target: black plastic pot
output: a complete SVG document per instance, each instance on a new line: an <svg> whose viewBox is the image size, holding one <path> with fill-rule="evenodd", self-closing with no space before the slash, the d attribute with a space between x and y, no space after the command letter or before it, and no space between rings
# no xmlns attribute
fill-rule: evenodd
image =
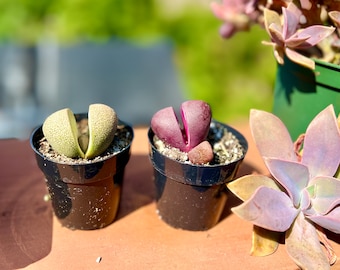
<svg viewBox="0 0 340 270"><path fill-rule="evenodd" d="M217 123L225 128L236 136L244 149L244 153L243 157L236 161L228 164L204 165L194 165L177 161L162 154L157 150L153 143L154 133L150 127L148 134L150 150L150 157L154 170L154 178L156 189L157 212L161 219L173 227L186 230L199 231L210 229L219 221L227 200L226 187L226 183L234 179L240 165L248 148L247 142L243 135L236 130L229 126L216 121L212 121L211 127Z"/></svg>
<svg viewBox="0 0 340 270"><path fill-rule="evenodd" d="M42 125L34 130L30 139L30 143L36 157L37 163L44 175L51 199L55 215L59 220L63 226L73 229L81 229L86 230L102 228L112 223L116 215L118 209L125 167L129 160L130 156L130 146L133 139L133 131L130 126L120 121L118 125L123 126L123 129L118 129L118 132L124 132L130 143L119 152L106 157L103 160L87 164L68 164L56 162L47 158L39 152L39 142L43 138ZM86 114L75 115L79 118L86 116Z"/></svg>

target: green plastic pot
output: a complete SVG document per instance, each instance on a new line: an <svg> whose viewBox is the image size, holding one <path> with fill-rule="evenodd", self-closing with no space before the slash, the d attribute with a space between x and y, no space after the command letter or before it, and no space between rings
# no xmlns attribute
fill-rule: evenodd
<svg viewBox="0 0 340 270"><path fill-rule="evenodd" d="M305 133L307 126L316 115L330 104L334 105L336 114L340 113L340 66L324 62L319 60L315 60L315 72L309 69L301 66L285 58L285 65L278 65L277 73L274 92L274 98L273 113L279 117L284 123L288 129L294 141L300 134Z"/></svg>

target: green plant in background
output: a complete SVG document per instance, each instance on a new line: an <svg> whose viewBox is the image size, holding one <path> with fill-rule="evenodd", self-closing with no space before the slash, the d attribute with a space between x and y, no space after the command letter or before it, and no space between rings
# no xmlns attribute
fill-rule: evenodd
<svg viewBox="0 0 340 270"><path fill-rule="evenodd" d="M261 41L264 35L259 28L254 28L251 32L246 34L240 33L232 40L224 41L218 35L218 26L211 16L207 13L205 9L201 9L196 12L187 12L180 18L176 21L172 22L170 29L169 34L176 42L176 62L180 69L188 98L202 99L208 102L211 106L214 113L214 118L221 121L228 121L240 117L247 117L250 108L254 107L265 109L271 109L271 105L272 86L275 75L275 62L272 58L272 55L262 46Z"/></svg>
<svg viewBox="0 0 340 270"><path fill-rule="evenodd" d="M99 1L81 0L0 0L0 40L32 45L43 38L50 37L65 45L89 40L97 42L105 42L114 37L122 38L142 46L147 46L155 42L160 42L166 40L172 42L174 46L174 60L178 69L185 93L185 97L189 99L203 99L210 104L214 113L213 118L222 121L229 121L238 117L247 117L249 109L254 107L260 109L266 110L271 108L272 85L274 80L276 66L271 53L260 44L264 37L264 33L255 28L251 29L251 34L239 34L229 41L222 40L218 33L220 23L211 12L209 5L211 1L187 1L178 3L170 1L144 0L139 1L125 0L103 0Z"/></svg>

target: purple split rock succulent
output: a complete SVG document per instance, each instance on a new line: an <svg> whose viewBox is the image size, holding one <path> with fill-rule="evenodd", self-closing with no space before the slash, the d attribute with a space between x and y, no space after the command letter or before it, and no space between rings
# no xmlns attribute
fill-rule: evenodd
<svg viewBox="0 0 340 270"><path fill-rule="evenodd" d="M303 151L296 151L296 145L292 141L288 131L280 119L273 115L264 111L252 110L250 116L250 126L255 143L272 177L257 175L248 175L240 178L228 184L228 188L245 202L231 210L244 219L254 223L252 255L260 256L268 255L274 252L278 246L279 241L274 232L281 232L285 237L285 245L288 253L298 266L304 269L327 269L335 262L336 257L322 228L340 234L340 181L337 177L336 173L339 167L340 159L340 133L333 106L330 105L316 116L309 125L303 140ZM326 255L320 243L321 241L326 250Z"/></svg>
<svg viewBox="0 0 340 270"><path fill-rule="evenodd" d="M151 127L156 136L166 144L188 153L189 160L195 164L204 164L209 162L213 158L213 154L211 146L208 142L206 142L209 131L211 120L211 111L210 107L206 102L199 100L189 100L181 104L180 110L182 123L179 122L174 110L172 107L167 107L156 112L152 118L151 123Z"/></svg>

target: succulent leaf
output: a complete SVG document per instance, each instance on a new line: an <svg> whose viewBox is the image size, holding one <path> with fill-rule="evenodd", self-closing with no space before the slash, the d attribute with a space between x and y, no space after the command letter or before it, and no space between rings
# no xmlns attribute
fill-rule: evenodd
<svg viewBox="0 0 340 270"><path fill-rule="evenodd" d="M266 229L279 232L283 232L289 229L299 211L293 206L292 202L288 196L283 192L279 191L266 187L260 187L250 199L246 201L242 204L236 207L232 208L233 212L244 219L249 221L258 226Z"/></svg>
<svg viewBox="0 0 340 270"><path fill-rule="evenodd" d="M183 126L183 131L181 128L173 108L169 107L162 109L155 113L151 120L151 127L156 136L164 142L185 152L188 152L206 139L209 131L211 119L211 113L210 106L205 102L198 100L190 100L181 104L181 114Z"/></svg>
<svg viewBox="0 0 340 270"><path fill-rule="evenodd" d="M274 180L266 176L260 175L246 175L228 183L227 185L228 189L232 192L239 198L244 201L245 201L251 198L251 197L259 187L264 186L279 191L281 190L279 186L276 184Z"/></svg>
<svg viewBox="0 0 340 270"><path fill-rule="evenodd" d="M285 48L285 55L292 61L300 65L310 69L313 70L315 69L315 63L312 59L301 54L289 48Z"/></svg>
<svg viewBox="0 0 340 270"><path fill-rule="evenodd" d="M252 245L251 252L250 252L252 256L266 256L271 254L275 252L277 249L279 245L279 241L283 233L268 230L254 225L253 229L252 240Z"/></svg>
<svg viewBox="0 0 340 270"><path fill-rule="evenodd" d="M88 119L88 134L79 134L78 126L73 112L68 108L60 110L48 116L44 122L42 127L44 135L49 143L55 151L71 158L78 157L90 159L101 154L111 143L116 132L118 119L114 110L108 106L103 104L93 104L89 106Z"/></svg>
<svg viewBox="0 0 340 270"><path fill-rule="evenodd" d="M288 253L295 263L303 269L330 269L328 259L323 251L321 246L319 240L315 227L309 222L305 218L301 212L300 212L295 221L286 235L286 248Z"/></svg>
<svg viewBox="0 0 340 270"><path fill-rule="evenodd" d="M209 163L212 159L213 159L214 155L212 147L208 141L203 141L203 142L199 144L195 147L191 149L188 153L188 159L194 164L199 164L201 165Z"/></svg>
<svg viewBox="0 0 340 270"><path fill-rule="evenodd" d="M318 215L320 214L312 215L308 215L307 218L320 226L326 229L335 233L340 234L340 225L339 227L340 221L340 207L336 207L326 215Z"/></svg>
<svg viewBox="0 0 340 270"><path fill-rule="evenodd" d="M335 175L340 163L340 133L334 111L333 105L330 105L316 116L312 121L308 127L306 133L304 140L304 147L302 159L302 163L308 166L312 177L320 175L327 175L331 176ZM327 127L326 130L321 127Z"/></svg>
<svg viewBox="0 0 340 270"><path fill-rule="evenodd" d="M115 111L110 107L106 105L102 104L90 104L88 114L89 138L89 142L85 157L89 159L99 155L107 149L111 143L114 137L117 127L118 120Z"/></svg>
<svg viewBox="0 0 340 270"><path fill-rule="evenodd" d="M273 176L285 189L288 193L293 202L294 206L297 207L299 206L300 202L301 191L306 187L308 183L310 178L308 168L302 164L299 163L276 159L265 158L265 162L270 172Z"/></svg>
<svg viewBox="0 0 340 270"><path fill-rule="evenodd" d="M297 161L297 158L294 152L294 145L291 139L290 135L288 131L280 119L272 114L267 112L258 110L252 109L250 113L250 124L252 135L255 141L257 147L261 155L266 157L270 157L293 161Z"/></svg>
<svg viewBox="0 0 340 270"><path fill-rule="evenodd" d="M73 113L70 109L66 108L55 112L47 117L43 124L42 130L44 135L49 143L56 152L60 153L72 158L77 156L84 157L84 154L80 147L78 143L78 130L76 121L75 117Z"/></svg>
<svg viewBox="0 0 340 270"><path fill-rule="evenodd" d="M313 187L313 189L308 189L311 190L310 195L311 200L314 210L323 215L326 214L336 206L340 204L340 180L332 177L325 177L319 176L321 177L316 177L311 180L308 187Z"/></svg>

